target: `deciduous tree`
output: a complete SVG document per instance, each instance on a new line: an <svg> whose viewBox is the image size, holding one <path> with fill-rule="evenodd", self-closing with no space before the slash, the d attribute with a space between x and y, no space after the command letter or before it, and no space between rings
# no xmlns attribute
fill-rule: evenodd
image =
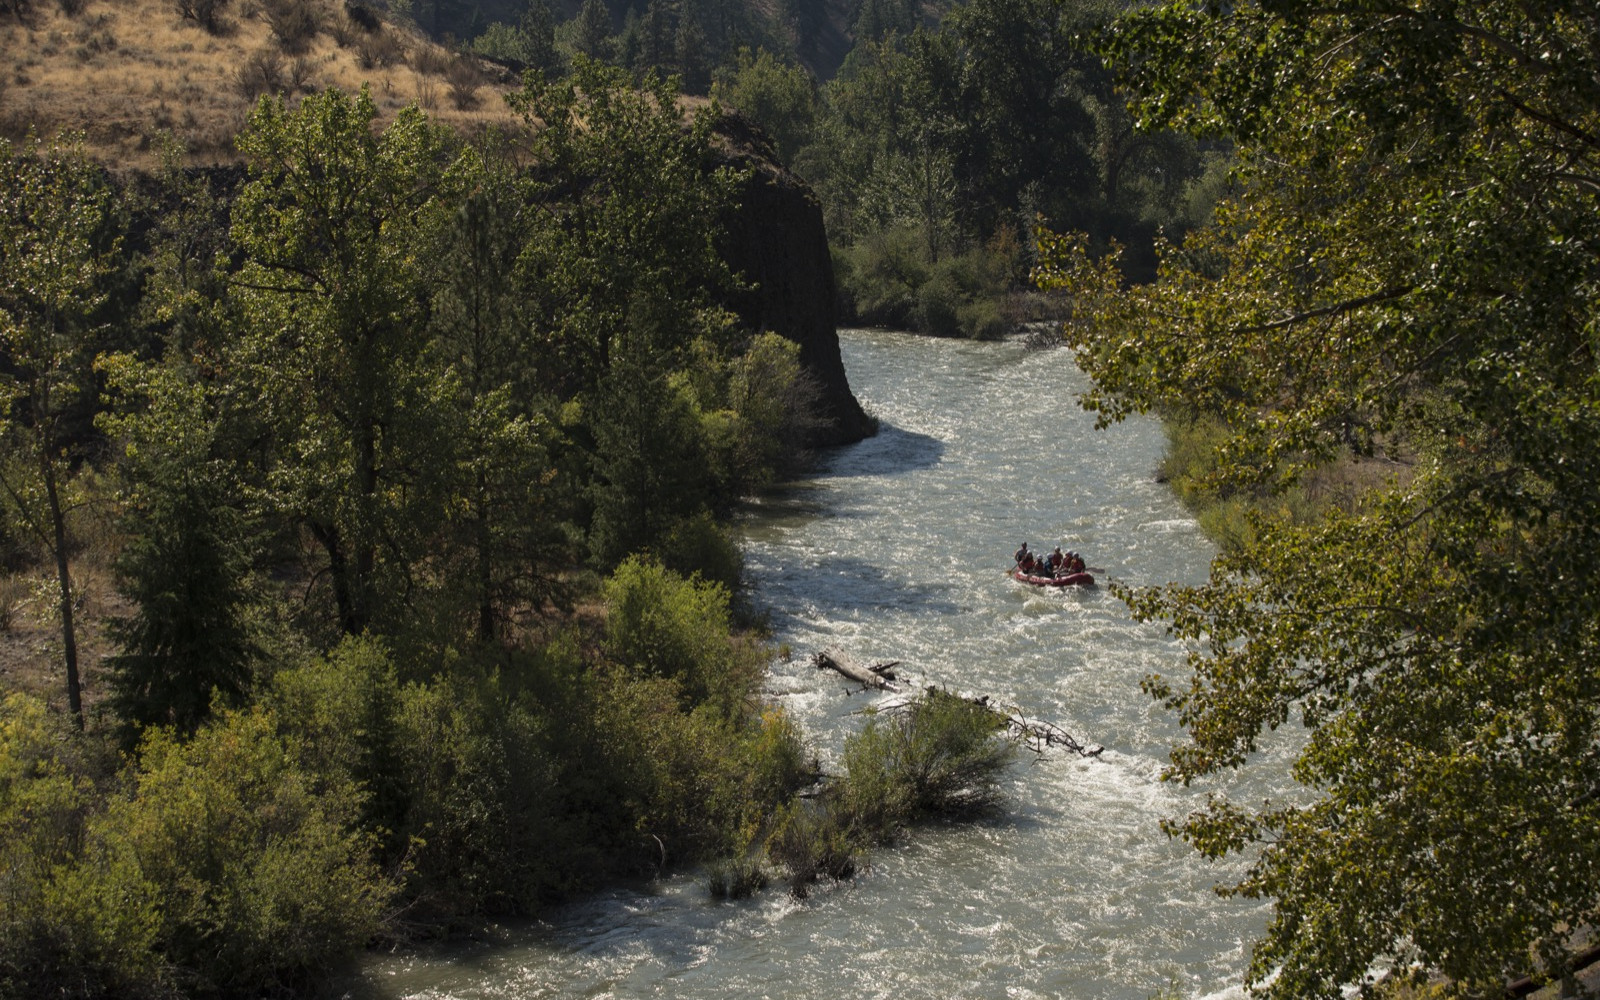
<svg viewBox="0 0 1600 1000"><path fill-rule="evenodd" d="M419 532L436 522L441 502L428 455L436 453L442 383L424 347L421 283L418 279L418 225L442 169L442 134L416 108L408 109L380 133L373 130L376 108L365 89L355 98L330 89L289 110L281 100L263 98L238 144L251 163L252 177L235 202L232 233L246 260L232 284L246 331L235 364L251 387L273 436L272 486L284 513L303 525L322 548L342 630L358 635L409 586L407 576L421 551Z"/></svg>
<svg viewBox="0 0 1600 1000"><path fill-rule="evenodd" d="M1331 996L1388 965L1407 975L1437 968L1466 988L1496 989L1536 952L1552 975L1569 967L1571 929L1594 921L1600 896L1600 593L1592 583L1600 571L1600 375L1595 342L1600 302L1600 85L1593 44L1600 22L1594 5L1563 0L1499 0L1473 5L1290 2L1228 5L1171 3L1125 16L1108 42L1146 125L1174 123L1239 142L1243 194L1220 211L1215 227L1165 251L1158 283L1125 289L1110 263L1092 261L1081 243L1057 242L1046 280L1065 286L1076 310L1066 336L1096 384L1085 400L1108 421L1148 408L1219 414L1234 431L1219 454L1219 486L1271 491L1340 456L1378 457L1389 482L1309 524L1266 513L1251 544L1217 561L1208 584L1129 594L1135 611L1196 642L1189 674L1151 680L1150 690L1178 712L1190 739L1174 751L1169 777L1191 783L1247 763L1265 731L1298 719L1310 732L1293 770L1310 797L1256 805L1223 799L1171 826L1208 856L1246 852L1250 870L1229 892L1276 900L1276 916L1253 955L1251 981L1272 997Z"/></svg>
<svg viewBox="0 0 1600 1000"><path fill-rule="evenodd" d="M112 198L100 170L88 161L81 147L37 144L18 153L8 142L0 146L0 257L0 429L8 439L0 483L15 514L52 556L56 577L58 614L69 709L81 726L82 709L67 518L71 501L67 493L73 448L81 443L95 396L91 368L101 327L96 311L105 298L103 281L111 269L119 239L112 226Z"/></svg>

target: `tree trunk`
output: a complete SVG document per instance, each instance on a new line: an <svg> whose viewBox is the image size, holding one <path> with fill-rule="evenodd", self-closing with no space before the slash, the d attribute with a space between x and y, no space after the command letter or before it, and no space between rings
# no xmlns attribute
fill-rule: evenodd
<svg viewBox="0 0 1600 1000"><path fill-rule="evenodd" d="M65 523L56 480L56 471L48 443L50 435L40 435L40 468L46 492L53 539L52 547L56 565L60 595L59 605L69 709L78 728L83 729L81 693L76 646L72 587L67 553Z"/></svg>

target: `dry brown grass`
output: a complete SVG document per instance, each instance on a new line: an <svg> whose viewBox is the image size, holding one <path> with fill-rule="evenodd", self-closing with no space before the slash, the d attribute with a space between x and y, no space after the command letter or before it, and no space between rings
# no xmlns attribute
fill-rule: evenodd
<svg viewBox="0 0 1600 1000"><path fill-rule="evenodd" d="M426 102L431 118L470 133L490 123L510 121L502 96L516 81L485 77L476 90L477 106L458 107L445 74L452 61L450 55L412 29L386 24L374 34L351 24L340 0L296 0L310 10L317 28L315 36L284 45L283 0L232 0L222 7L215 32L181 16L178 0L83 0L63 5L55 0L35 0L25 19L0 14L0 135L16 141L32 130L43 136L82 131L94 156L111 165L150 169L157 164L162 131L179 138L194 164L237 160L232 141L266 82L293 100L297 95L333 87L352 92L367 84L384 122L414 101ZM272 52L280 55L275 83L260 71L273 65Z"/></svg>

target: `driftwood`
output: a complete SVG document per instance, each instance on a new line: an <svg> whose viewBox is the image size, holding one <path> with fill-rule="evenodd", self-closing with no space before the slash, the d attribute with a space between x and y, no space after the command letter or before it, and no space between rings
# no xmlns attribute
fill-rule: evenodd
<svg viewBox="0 0 1600 1000"><path fill-rule="evenodd" d="M1098 757L1106 748L1097 744L1082 744L1060 727L1046 721L1029 719L1022 715L1019 709L1005 715L1008 728L1022 744L1037 755L1042 756L1052 747L1060 747L1084 757Z"/></svg>
<svg viewBox="0 0 1600 1000"><path fill-rule="evenodd" d="M965 698L971 703L985 709L1003 721L1012 738L1037 756L1042 757L1051 749L1059 747L1083 757L1098 757L1106 748L1097 744L1082 744L1058 725L1042 720L1030 719L1023 714L1019 708L1004 710L992 704L988 696Z"/></svg>
<svg viewBox="0 0 1600 1000"><path fill-rule="evenodd" d="M891 668L898 665L900 661L889 661L864 667L850 659L847 655L837 650L823 650L814 654L813 661L817 669L832 669L847 679L871 689L892 691L899 690L895 683L897 679Z"/></svg>
<svg viewBox="0 0 1600 1000"><path fill-rule="evenodd" d="M1004 710L992 704L987 695L965 699L995 714L1003 721L1012 738L1025 748L1042 758L1051 749L1059 748L1083 757L1098 757L1106 749L1098 744L1084 744L1060 727L1047 721L1027 718L1018 707ZM899 691L898 680L892 669L901 661L889 661L863 666L838 649L825 649L814 654L812 660L817 669L830 669L867 690ZM909 699L896 699L892 703L876 705L872 711L890 711L903 710L911 703Z"/></svg>

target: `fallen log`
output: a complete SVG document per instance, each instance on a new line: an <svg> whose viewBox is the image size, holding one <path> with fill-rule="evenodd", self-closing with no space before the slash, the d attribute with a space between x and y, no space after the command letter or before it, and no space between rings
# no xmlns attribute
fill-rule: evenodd
<svg viewBox="0 0 1600 1000"><path fill-rule="evenodd" d="M899 689L894 683L897 679L891 669L900 661L891 661L870 666L863 666L850 659L846 654L837 650L823 650L814 654L813 661L817 669L831 669L847 679L860 684L865 688L894 691Z"/></svg>
<svg viewBox="0 0 1600 1000"><path fill-rule="evenodd" d="M1047 721L1027 718L1018 707L1003 711L985 695L965 699L993 713L1002 720L1012 739L1037 756L1043 757L1049 750L1059 748L1083 757L1098 757L1106 749L1098 744L1084 744L1061 727ZM892 668L899 665L900 661L888 661L866 666L861 665L838 649L824 649L813 654L812 660L817 669L830 669L867 690L899 691ZM893 711L905 709L911 701L896 701L875 706L874 711Z"/></svg>
<svg viewBox="0 0 1600 1000"><path fill-rule="evenodd" d="M1053 747L1061 747L1082 757L1098 757L1106 749L1098 744L1083 744L1057 725L1041 720L1027 719L1018 709L1006 715L1007 726L1017 739L1038 756L1043 756L1047 750Z"/></svg>
<svg viewBox="0 0 1600 1000"><path fill-rule="evenodd" d="M1004 710L992 703L988 695L973 697L955 695L985 710L1002 722L1011 739L1042 759L1052 748L1060 748L1086 758L1098 757L1106 749L1098 744L1081 742L1055 723L1026 717L1018 707ZM868 710L878 712L906 711L916 699L906 697L879 704ZM942 689L930 686L926 693L931 696Z"/></svg>

